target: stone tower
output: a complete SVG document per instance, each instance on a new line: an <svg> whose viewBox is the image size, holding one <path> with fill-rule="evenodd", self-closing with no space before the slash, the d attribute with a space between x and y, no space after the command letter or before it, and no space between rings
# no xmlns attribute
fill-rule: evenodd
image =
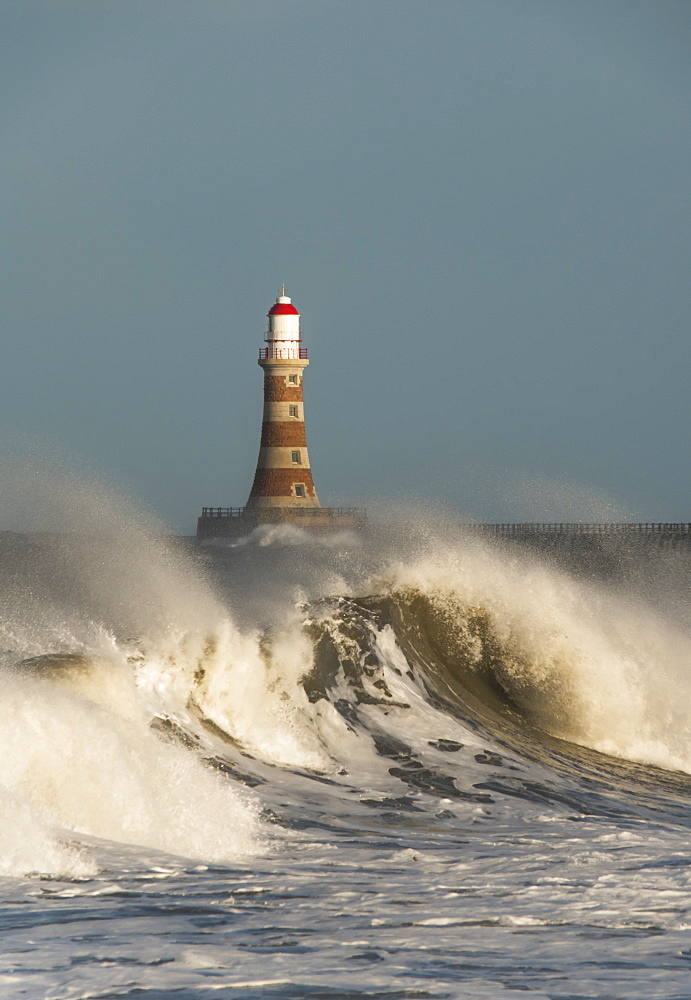
<svg viewBox="0 0 691 1000"><path fill-rule="evenodd" d="M321 506L313 482L305 432L303 392L303 373L309 363L307 350L302 345L299 314L283 286L268 314L268 329L265 335L266 346L259 351L259 363L264 373L264 403L260 450L252 488L245 507L203 507L197 523L197 539L202 542L226 539L232 541L249 535L254 529L269 525L290 525L311 532L325 532L367 528L367 513L363 508Z"/></svg>
<svg viewBox="0 0 691 1000"><path fill-rule="evenodd" d="M264 372L264 406L260 448L254 480L246 507L247 512L268 513L268 508L320 508L313 481L306 441L303 394L303 373L309 363L307 350L301 346L300 316L283 286L268 314L268 328L264 338L267 346L260 350L258 362Z"/></svg>

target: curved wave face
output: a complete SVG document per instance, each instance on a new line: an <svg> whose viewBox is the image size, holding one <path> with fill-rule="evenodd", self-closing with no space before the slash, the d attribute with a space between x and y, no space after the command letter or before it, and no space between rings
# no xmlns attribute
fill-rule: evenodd
<svg viewBox="0 0 691 1000"><path fill-rule="evenodd" d="M143 531L129 512L116 511L111 536L8 534L0 539L2 626L0 789L4 817L0 849L12 983L35 982L34 996L92 996L200 989L206 984L239 996L506 996L529 989L541 996L668 996L688 971L687 839L691 815L691 650L684 585L689 552L609 553L615 573L481 541L450 525L410 522L361 536L321 539L298 531L255 533L240 545L197 548ZM110 944L78 943L68 924L97 917L110 921ZM53 933L27 950L24 928L55 922ZM85 955L67 975L63 958ZM163 947L157 919L167 912ZM130 972L110 977L114 961Z"/></svg>

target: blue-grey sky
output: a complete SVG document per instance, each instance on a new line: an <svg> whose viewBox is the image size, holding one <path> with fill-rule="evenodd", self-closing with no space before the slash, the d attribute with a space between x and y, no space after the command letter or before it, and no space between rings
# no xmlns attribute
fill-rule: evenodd
<svg viewBox="0 0 691 1000"><path fill-rule="evenodd" d="M689 521L689 405L691 4L677 0L10 0L0 0L0 196L2 207L0 426L8 441L26 440L75 457L158 511L175 530L191 532L201 505L244 504L252 481L261 421L261 373L256 363L267 311L282 280L294 295L312 361L306 375L307 431L315 481L323 503L405 499L449 505L481 519L588 519L594 516Z"/></svg>

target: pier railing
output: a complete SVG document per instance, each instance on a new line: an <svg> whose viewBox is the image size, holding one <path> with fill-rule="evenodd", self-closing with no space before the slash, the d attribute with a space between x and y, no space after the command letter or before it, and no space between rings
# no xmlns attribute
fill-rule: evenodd
<svg viewBox="0 0 691 1000"><path fill-rule="evenodd" d="M598 522L535 522L513 523L471 523L463 526L469 529L490 536L524 538L547 536L617 536L691 539L691 523L677 522ZM368 522L366 508L352 507L308 507L286 505L274 507L203 507L200 520L219 519L226 521L263 521L303 519L317 521L339 520L343 518L350 518L364 525Z"/></svg>
<svg viewBox="0 0 691 1000"><path fill-rule="evenodd" d="M523 535L554 534L604 535L613 534L660 535L691 535L691 523L616 523L612 522L594 523L579 522L567 523L548 522L546 523L514 523L492 524L478 523L467 526L485 533L508 536Z"/></svg>

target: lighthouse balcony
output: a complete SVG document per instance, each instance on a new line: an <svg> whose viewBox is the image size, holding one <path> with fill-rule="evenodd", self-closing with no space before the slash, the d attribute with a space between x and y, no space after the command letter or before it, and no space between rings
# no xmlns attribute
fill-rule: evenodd
<svg viewBox="0 0 691 1000"><path fill-rule="evenodd" d="M268 347L259 349L259 360L308 360L308 348L303 348Z"/></svg>

